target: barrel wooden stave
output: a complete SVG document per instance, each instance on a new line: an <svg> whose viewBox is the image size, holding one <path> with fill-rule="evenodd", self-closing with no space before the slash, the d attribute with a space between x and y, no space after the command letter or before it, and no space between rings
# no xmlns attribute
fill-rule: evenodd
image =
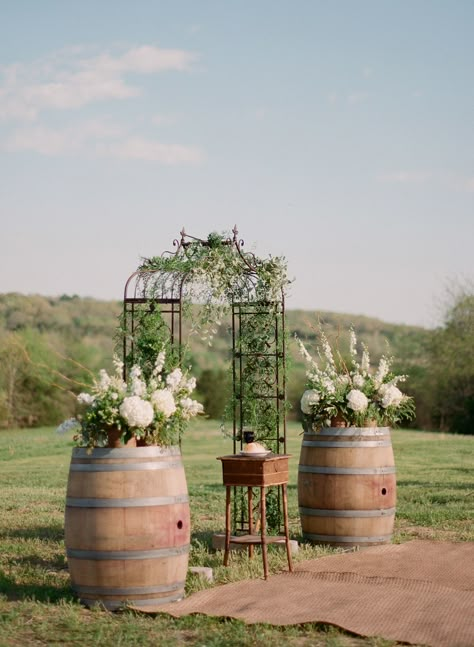
<svg viewBox="0 0 474 647"><path fill-rule="evenodd" d="M389 543L392 539L396 501L396 479L393 453L389 428L347 428L341 429L325 428L319 433L305 433L302 444L298 477L298 499L303 537L311 542L340 546L367 546Z"/></svg>
<svg viewBox="0 0 474 647"><path fill-rule="evenodd" d="M100 449L88 454L86 450L74 449L72 457L68 485L65 520L65 540L72 586L82 602L88 606L100 604L112 610L127 605L146 610L183 597L187 570L190 536L190 516L186 481L179 448L144 447L133 449Z"/></svg>
<svg viewBox="0 0 474 647"><path fill-rule="evenodd" d="M393 508L396 504L396 479L395 474L367 475L313 474L299 473L299 506L336 510L366 510Z"/></svg>
<svg viewBox="0 0 474 647"><path fill-rule="evenodd" d="M190 531L189 504L185 503L178 503L173 505L124 508L104 508L100 509L96 508L76 508L73 514L69 513L65 534L65 542L68 547L79 547L84 550L110 551L129 550L151 550L166 546L186 546L189 542Z"/></svg>

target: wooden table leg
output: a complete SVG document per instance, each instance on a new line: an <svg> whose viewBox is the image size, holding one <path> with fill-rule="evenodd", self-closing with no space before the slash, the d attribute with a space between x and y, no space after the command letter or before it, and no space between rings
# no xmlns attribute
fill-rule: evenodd
<svg viewBox="0 0 474 647"><path fill-rule="evenodd" d="M286 482L282 486L283 504L284 526L285 535L286 543L286 547L289 570L291 572L293 571L291 550L290 546L289 535L288 512L287 489Z"/></svg>
<svg viewBox="0 0 474 647"><path fill-rule="evenodd" d="M252 487L248 487L248 516L249 534L252 535L253 533L253 516L252 493ZM248 548L248 552L249 558L253 557L254 548L253 544L249 544Z"/></svg>
<svg viewBox="0 0 474 647"><path fill-rule="evenodd" d="M267 555L266 532L266 487L261 487L260 499L261 509L261 545L263 562L264 572L264 576L266 580L268 577L268 560Z"/></svg>
<svg viewBox="0 0 474 647"><path fill-rule="evenodd" d="M226 486L226 502L225 525L225 543L224 562L224 566L228 566L230 547L231 521L231 486Z"/></svg>

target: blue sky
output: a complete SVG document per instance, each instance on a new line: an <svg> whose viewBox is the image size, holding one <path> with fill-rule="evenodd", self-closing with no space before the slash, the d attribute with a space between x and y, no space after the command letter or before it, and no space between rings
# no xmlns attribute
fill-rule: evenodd
<svg viewBox="0 0 474 647"><path fill-rule="evenodd" d="M72 1L0 0L0 205L1 219L0 292L37 293L47 295L74 294L120 300L126 278L134 271L140 259L170 249L183 226L192 235L206 237L211 231L229 231L236 223L246 246L262 256L285 255L293 282L287 307L364 314L388 321L429 326L439 323L440 305L448 283L470 281L474 274L474 3L470 0L246 1Z"/></svg>

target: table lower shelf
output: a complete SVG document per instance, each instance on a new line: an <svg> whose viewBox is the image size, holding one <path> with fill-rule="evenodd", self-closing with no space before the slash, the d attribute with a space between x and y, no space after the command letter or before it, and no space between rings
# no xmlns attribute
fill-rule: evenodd
<svg viewBox="0 0 474 647"><path fill-rule="evenodd" d="M238 536L230 535L230 544L255 545L262 545L262 539L261 535L253 534L248 534L246 535L236 535ZM266 535L264 539L265 544L284 543L286 542L286 537L283 535L276 536L272 535L268 536Z"/></svg>

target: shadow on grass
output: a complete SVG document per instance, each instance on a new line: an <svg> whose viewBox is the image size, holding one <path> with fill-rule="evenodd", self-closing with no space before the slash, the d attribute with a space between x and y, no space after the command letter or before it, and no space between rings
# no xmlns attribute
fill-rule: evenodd
<svg viewBox="0 0 474 647"><path fill-rule="evenodd" d="M473 490L472 484L468 483L436 483L432 481L411 480L397 479L397 486L402 487L409 487L426 488L426 491L438 487L444 490L465 490L469 492Z"/></svg>
<svg viewBox="0 0 474 647"><path fill-rule="evenodd" d="M194 546L199 545L207 549L211 552L215 552L212 546L212 541L213 535L218 531L211 530L207 530L209 531L204 531L192 532L191 537L191 545Z"/></svg>
<svg viewBox="0 0 474 647"><path fill-rule="evenodd" d="M0 594L4 594L9 601L31 600L46 603L57 603L64 600L71 602L75 601L76 599L69 585L61 586L34 584L22 584L17 582L0 571Z"/></svg>
<svg viewBox="0 0 474 647"><path fill-rule="evenodd" d="M25 539L29 539L55 541L62 541L64 538L64 524L57 524L46 526L37 526L26 528L13 528L0 530L0 539L14 538Z"/></svg>

